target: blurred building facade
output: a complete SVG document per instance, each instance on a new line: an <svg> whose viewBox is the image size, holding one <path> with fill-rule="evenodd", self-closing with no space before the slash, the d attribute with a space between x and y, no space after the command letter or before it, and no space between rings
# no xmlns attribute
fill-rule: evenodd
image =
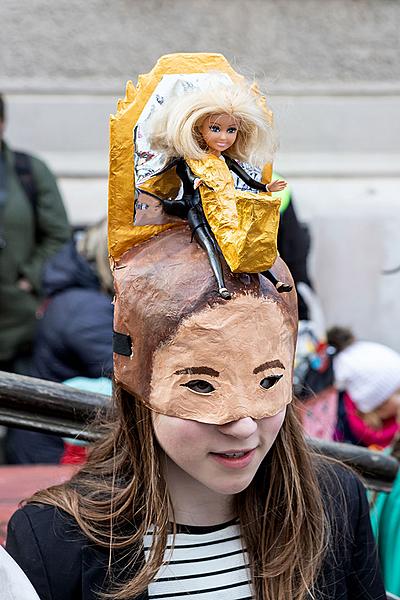
<svg viewBox="0 0 400 600"><path fill-rule="evenodd" d="M0 89L6 94L8 106L7 140L16 148L31 151L46 159L59 177L72 223L91 223L105 214L107 189L108 116L115 111L117 97L123 96L125 82L150 69L162 53L204 51L222 52L235 67L250 78L255 76L266 90L276 118L280 146L275 167L292 184L298 215L310 225L313 238L311 270L329 324L351 325L357 335L390 344L400 351L400 311L397 299L400 295L400 72L400 4L391 0L252 0L246 3L238 0L168 0L121 0L112 4L103 0L59 0L55 3L48 0L3 0L0 6L2 33L0 40Z"/></svg>

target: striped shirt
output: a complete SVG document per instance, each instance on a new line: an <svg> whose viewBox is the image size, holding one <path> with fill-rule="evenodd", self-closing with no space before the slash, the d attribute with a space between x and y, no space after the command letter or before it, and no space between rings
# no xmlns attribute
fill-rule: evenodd
<svg viewBox="0 0 400 600"><path fill-rule="evenodd" d="M245 549L243 549L239 526L236 521L210 527L184 526L177 526L177 533L174 547L172 548L173 536L169 534L165 557L166 564L161 567L156 577L148 588L149 600L185 599L202 600L251 600L255 598L253 594L250 581L249 560ZM145 556L147 560L153 535L149 532L144 539Z"/></svg>

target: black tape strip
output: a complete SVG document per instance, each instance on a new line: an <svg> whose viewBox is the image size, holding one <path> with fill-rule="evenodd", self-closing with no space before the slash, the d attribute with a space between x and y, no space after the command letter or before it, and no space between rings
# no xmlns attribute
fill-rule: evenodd
<svg viewBox="0 0 400 600"><path fill-rule="evenodd" d="M132 341L130 336L125 334L120 333L113 331L113 352L122 355L126 356L130 356L133 352L132 347Z"/></svg>

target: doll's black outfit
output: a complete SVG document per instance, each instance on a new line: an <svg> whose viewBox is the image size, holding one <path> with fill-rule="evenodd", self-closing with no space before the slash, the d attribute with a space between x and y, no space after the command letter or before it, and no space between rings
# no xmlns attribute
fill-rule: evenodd
<svg viewBox="0 0 400 600"><path fill-rule="evenodd" d="M62 511L50 506L28 504L14 514L9 524L6 549L24 571L34 586L41 600L99 600L98 592L107 590L110 575L116 583L132 577L135 573L126 569L126 555L133 556L125 549L113 555L111 563L111 576L108 570L109 557L107 548L97 547L84 536L73 518ZM327 512L335 525L332 539L317 582L314 596L315 600L385 600L386 596L380 572L369 516L369 509L363 485L350 471L340 466L327 464L322 468L319 477ZM134 600L148 600L149 596L146 591ZM180 598L179 592L172 597ZM124 527L132 527L128 522Z"/></svg>
<svg viewBox="0 0 400 600"><path fill-rule="evenodd" d="M194 187L196 177L183 158L174 160L166 169L176 166L176 172L182 182L183 188L183 197L178 200L166 200L162 201L165 212L188 220L193 235L207 253L218 287L220 295L227 300L231 296L226 288L220 258L220 250L207 221L203 209L199 189ZM266 192L266 185L253 178L234 160L227 156L223 156L228 168L241 178L248 186L259 191ZM279 282L269 270L261 273L272 282L279 292L291 292L292 286Z"/></svg>

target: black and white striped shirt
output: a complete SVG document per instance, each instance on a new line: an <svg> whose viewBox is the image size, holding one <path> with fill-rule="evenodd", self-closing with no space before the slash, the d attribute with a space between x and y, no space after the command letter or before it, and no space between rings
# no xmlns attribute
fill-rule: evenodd
<svg viewBox="0 0 400 600"><path fill-rule="evenodd" d="M174 545L172 550L172 534L168 536L168 542L165 554L165 559L169 563L161 567L154 581L149 585L148 592L150 600L182 599L205 600L254 600L250 579L249 562L247 554L243 547L238 523L231 522L211 527L179 526ZM153 535L149 533L144 540L145 555L147 560Z"/></svg>

